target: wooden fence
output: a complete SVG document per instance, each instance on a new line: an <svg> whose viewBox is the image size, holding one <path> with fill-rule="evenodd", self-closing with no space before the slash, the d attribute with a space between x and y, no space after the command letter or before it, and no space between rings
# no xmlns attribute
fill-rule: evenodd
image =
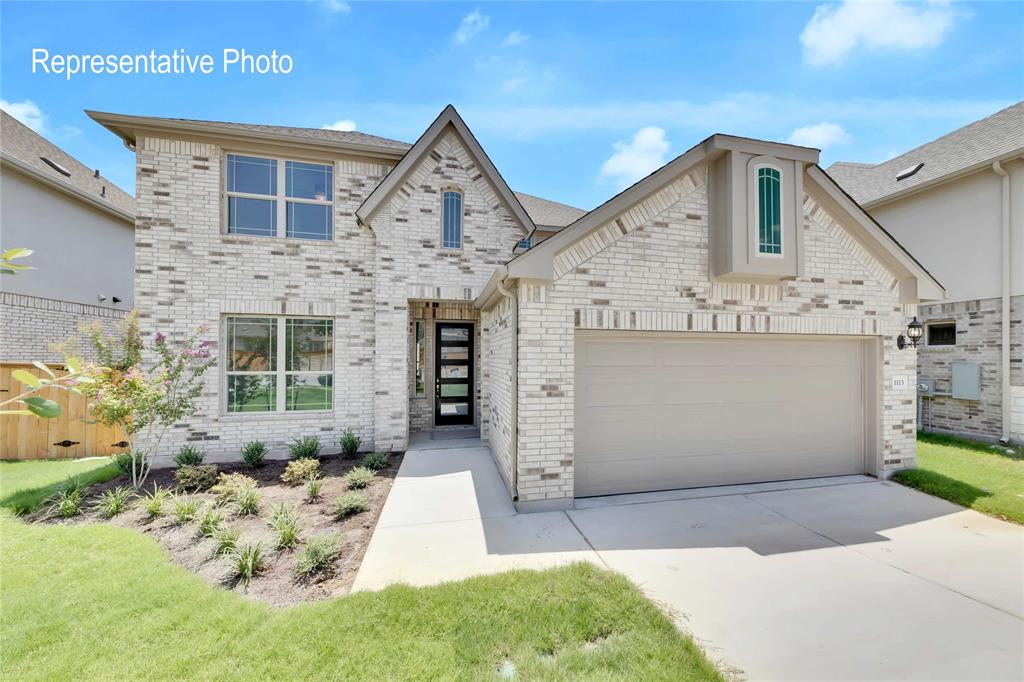
<svg viewBox="0 0 1024 682"><path fill-rule="evenodd" d="M125 450L125 438L121 430L87 422L88 406L86 398L60 389L49 389L38 394L61 405L61 415L54 419L44 419L33 416L0 416L0 459L11 460L74 458L90 456L110 455ZM0 367L0 398L7 399L21 392L25 388L10 376L15 369L23 369L37 376L44 376L44 372L30 364L14 364L2 363ZM62 373L59 367L51 367L58 375Z"/></svg>

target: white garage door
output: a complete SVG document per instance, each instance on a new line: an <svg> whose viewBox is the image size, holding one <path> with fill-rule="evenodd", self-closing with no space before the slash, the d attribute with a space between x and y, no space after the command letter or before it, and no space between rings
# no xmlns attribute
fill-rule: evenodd
<svg viewBox="0 0 1024 682"><path fill-rule="evenodd" d="M862 341L771 335L714 335L654 333L579 332L576 339L575 495L584 496L861 473L864 469L864 347Z"/></svg>

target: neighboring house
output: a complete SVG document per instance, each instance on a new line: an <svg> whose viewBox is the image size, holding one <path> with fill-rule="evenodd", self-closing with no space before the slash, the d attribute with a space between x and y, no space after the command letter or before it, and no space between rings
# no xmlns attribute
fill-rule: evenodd
<svg viewBox="0 0 1024 682"><path fill-rule="evenodd" d="M133 305L134 199L103 176L75 159L6 113L0 111L0 248L24 247L35 251L29 258L17 262L36 268L0 278L0 363L41 361L58 363L65 359L49 347L72 336L81 322L99 321L110 331Z"/></svg>
<svg viewBox="0 0 1024 682"><path fill-rule="evenodd" d="M404 450L412 432L479 427L520 509L563 507L585 495L867 472L881 477L914 464L914 351L895 348L920 302L942 298L943 288L817 166L817 150L717 134L588 214L513 193L455 110L448 106L413 146L359 133L90 113L137 151L136 306L144 332L164 331L177 338L204 324L221 360L194 415L166 439L160 458L187 441L200 442L213 456L236 458L243 442L262 438L280 455L291 438L317 434L332 446L346 427L363 437L363 449ZM554 234L513 258L517 243L540 231Z"/></svg>
<svg viewBox="0 0 1024 682"><path fill-rule="evenodd" d="M1024 440L1024 367L1022 363L1024 300L1024 101L880 164L835 163L828 172L879 222L926 265L948 290L948 300L920 307L919 316L926 329L918 351L918 377L923 386L919 418L924 429L988 438Z"/></svg>

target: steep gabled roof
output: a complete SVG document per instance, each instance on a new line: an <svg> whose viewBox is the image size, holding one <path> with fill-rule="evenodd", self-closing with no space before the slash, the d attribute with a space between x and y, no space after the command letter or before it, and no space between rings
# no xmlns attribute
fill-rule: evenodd
<svg viewBox="0 0 1024 682"><path fill-rule="evenodd" d="M828 168L828 172L859 204L870 208L916 190L944 182L987 166L997 160L1001 161L1024 154L1024 102L1019 102L990 116L953 131L937 139L880 164L869 164L838 162Z"/></svg>
<svg viewBox="0 0 1024 682"><path fill-rule="evenodd" d="M88 167L2 110L0 114L0 148L4 165L20 171L100 208L105 208L130 222L134 221L135 203L134 198L109 180Z"/></svg>
<svg viewBox="0 0 1024 682"><path fill-rule="evenodd" d="M587 213L587 211L571 206L520 192L513 192L539 229L552 228L558 229L566 226L574 222Z"/></svg>
<svg viewBox="0 0 1024 682"><path fill-rule="evenodd" d="M370 194L356 211L356 215L362 223L369 225L374 215L417 167L434 146L449 126L453 128L478 166L481 172L491 184L524 230L529 235L535 228L535 224L516 196L508 186L454 107L449 104L406 153L399 162Z"/></svg>

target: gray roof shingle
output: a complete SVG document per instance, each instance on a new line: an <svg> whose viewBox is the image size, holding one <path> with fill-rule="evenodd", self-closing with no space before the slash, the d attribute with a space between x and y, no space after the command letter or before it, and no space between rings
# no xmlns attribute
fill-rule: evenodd
<svg viewBox="0 0 1024 682"><path fill-rule="evenodd" d="M0 111L0 150L59 182L63 183L132 214L136 211L134 198L103 176L95 177L94 171L17 120L5 111ZM45 162L44 157L69 171L70 175L63 174Z"/></svg>
<svg viewBox="0 0 1024 682"><path fill-rule="evenodd" d="M400 151L407 151L412 144L356 131L342 131L325 129L228 122L178 118L167 118L151 117L157 120L174 121L189 124L198 124L214 128L219 127L225 130L246 131L257 133L274 133L312 140L323 140L378 147Z"/></svg>
<svg viewBox="0 0 1024 682"><path fill-rule="evenodd" d="M1019 102L990 116L953 131L937 139L880 164L866 164L836 161L826 171L861 205L871 204L897 193L949 176L953 176L996 159L1024 151L1024 102ZM902 180L897 180L897 174L920 163L924 163L919 171Z"/></svg>
<svg viewBox="0 0 1024 682"><path fill-rule="evenodd" d="M567 205L520 192L513 192L537 227L554 227L559 228L567 226L587 213L587 211Z"/></svg>

